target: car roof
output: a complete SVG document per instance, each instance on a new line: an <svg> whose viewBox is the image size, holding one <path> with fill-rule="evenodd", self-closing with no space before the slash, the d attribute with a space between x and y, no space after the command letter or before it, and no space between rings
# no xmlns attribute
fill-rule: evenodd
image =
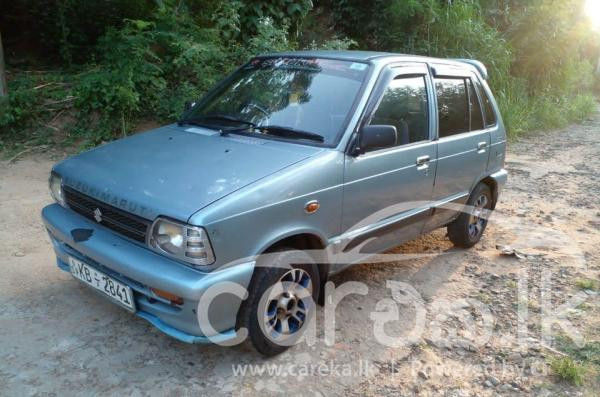
<svg viewBox="0 0 600 397"><path fill-rule="evenodd" d="M371 51L345 50L313 50L309 51L296 51L269 53L260 55L259 57L297 57L318 58L333 59L360 62L385 62L391 59L399 60L403 58L408 61L412 60L426 62L435 62L447 64L457 67L472 70L476 70L487 80L487 71L485 67L481 62L470 59L459 59L437 58L415 55L385 52Z"/></svg>

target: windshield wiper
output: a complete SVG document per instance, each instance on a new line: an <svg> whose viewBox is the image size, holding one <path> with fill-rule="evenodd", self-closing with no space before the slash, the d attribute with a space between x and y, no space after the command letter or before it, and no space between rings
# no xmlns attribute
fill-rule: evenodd
<svg viewBox="0 0 600 397"><path fill-rule="evenodd" d="M256 127L256 124L250 121L244 119L229 115L223 114L207 114L180 120L178 122L179 125L186 124L190 124L199 125L199 126L217 129L223 131L227 131L220 128L215 128L211 126L207 126L207 121L212 120L218 120L239 123L244 124L250 127Z"/></svg>
<svg viewBox="0 0 600 397"><path fill-rule="evenodd" d="M254 128L258 130L266 132L272 135L277 135L292 138L301 138L320 142L324 142L325 138L321 135L316 133L294 129L289 127L273 125L263 126L255 126Z"/></svg>
<svg viewBox="0 0 600 397"><path fill-rule="evenodd" d="M274 125L257 125L253 122L229 115L221 114L208 114L181 120L177 124L192 124L220 131L221 135L226 135L230 133L234 133L255 130L268 133L268 134L281 136L289 138L298 138L311 140L320 142L324 142L325 138L322 135L311 132L299 130L289 127ZM221 128L211 125L207 125L206 120L223 120L231 122L236 122L244 125L243 127Z"/></svg>

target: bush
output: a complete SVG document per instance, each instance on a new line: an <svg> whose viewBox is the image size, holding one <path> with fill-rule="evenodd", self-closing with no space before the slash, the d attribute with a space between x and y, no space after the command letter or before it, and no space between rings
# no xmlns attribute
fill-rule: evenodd
<svg viewBox="0 0 600 397"><path fill-rule="evenodd" d="M32 107L31 105L37 102L37 98L34 89L34 81L26 75L21 75L11 81L9 87L9 94L7 98L1 99L0 105L0 131L16 130L25 127L29 118L29 111Z"/></svg>
<svg viewBox="0 0 600 397"><path fill-rule="evenodd" d="M20 41L26 46L26 53L17 56L34 54L40 59L66 64L77 63L85 63L93 53L97 40L111 27L121 27L125 18L138 19L150 14L154 11L157 2L153 0L88 0L84 1L72 0L51 1L51 2L32 0L13 0L5 2L0 18L0 24L3 28L2 32L5 44ZM23 51L17 46L13 47L9 46L7 53Z"/></svg>
<svg viewBox="0 0 600 397"><path fill-rule="evenodd" d="M596 62L600 51L599 33L594 33L581 17L582 0L568 0L561 2L549 0L536 0L529 2L510 2L510 6L502 7L498 1L468 0L449 2L434 0L332 0L332 7L336 24L362 47L390 51L440 57L473 58L480 60L488 67L491 86L497 98L509 135L514 137L531 130L563 127L571 122L583 120L596 109L591 93L596 83L592 62Z"/></svg>
<svg viewBox="0 0 600 397"><path fill-rule="evenodd" d="M70 79L66 78L63 74L53 72L51 73L27 73L9 74L8 79L8 96L0 101L0 147L4 148L12 142L26 141L38 144L45 143L52 128L45 125L44 120L54 117L57 113L66 108L71 107L73 103L72 86Z"/></svg>
<svg viewBox="0 0 600 397"><path fill-rule="evenodd" d="M510 7L500 7L496 0L465 0L449 2L436 0L330 0L314 3L310 0L236 0L225 2L214 0L134 0L123 2L92 0L84 3L68 0L43 6L32 0L15 0L0 18L0 22L17 21L8 23L8 60L17 59L18 47L15 42L34 43L45 50L25 49L24 54L32 53L58 67L63 75L43 75L47 79L67 79L70 85L68 90L54 89L33 90L34 86L46 83L24 74L13 75L9 80L9 96L0 107L0 127L4 141L9 131L14 139L18 133L25 139L38 133L33 126L56 114L43 103L64 99L68 94L77 97L72 133L92 142L99 142L129 133L138 119L153 119L161 122L177 120L185 102L198 97L228 72L256 54L297 49L338 49L359 48L446 57L476 58L488 65L491 86L497 98L509 135L515 137L532 130L563 127L571 122L584 120L597 108L591 91L600 85L594 75L594 66L600 52L600 36L583 23L579 12L583 0L512 2ZM36 30L29 28L35 22Z"/></svg>
<svg viewBox="0 0 600 397"><path fill-rule="evenodd" d="M165 6L158 8L146 19L125 20L121 27L108 27L105 33L98 41L92 61L71 74L72 90L75 97L76 119L69 127L70 133L85 140L84 145L91 145L128 134L139 119L152 119L162 122L176 120L181 114L185 101L197 98L235 67L257 53L288 50L296 47L296 43L288 39L289 34L286 26L278 26L272 17L262 18L256 26L256 33L239 42L231 38L240 28L239 6L234 3L222 3L216 7L217 11L210 20L202 21L192 15L183 3L172 6L165 0ZM0 107L0 126L2 130L20 131L44 114L35 109L36 105L48 99L33 90L34 81L22 76L11 80L9 88L10 95L6 104ZM291 7L291 13L297 12L296 7Z"/></svg>
<svg viewBox="0 0 600 397"><path fill-rule="evenodd" d="M583 369L573 361L573 359L569 357L565 357L558 359L554 359L550 364L552 370L557 378L561 380L566 381L574 385L579 386L583 385Z"/></svg>
<svg viewBox="0 0 600 397"><path fill-rule="evenodd" d="M153 19L148 21L130 20L120 29L110 29L99 42L98 53L103 54L96 64L83 74L76 89L79 108L83 111L100 113L102 124L116 133L125 134L132 120L143 117L161 120L174 120L181 114L184 102L198 97L250 54L290 49L286 29L275 26L271 19L266 18L259 24L257 34L249 39L246 46L228 46L224 33L209 27L201 27L185 12L175 12L171 9L164 8L157 11ZM236 25L237 16L229 14L231 21L230 28ZM225 13L218 17L220 24L225 24Z"/></svg>
<svg viewBox="0 0 600 397"><path fill-rule="evenodd" d="M586 290L600 290L600 281L592 279L586 279L580 279L576 280L576 285L579 289Z"/></svg>

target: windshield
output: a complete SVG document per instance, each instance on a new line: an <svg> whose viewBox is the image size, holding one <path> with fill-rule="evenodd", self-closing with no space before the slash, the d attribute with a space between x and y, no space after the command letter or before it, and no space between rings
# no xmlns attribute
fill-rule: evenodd
<svg viewBox="0 0 600 397"><path fill-rule="evenodd" d="M347 121L348 116L367 73L368 64L355 62L310 58L293 58L276 57L272 58L256 58L240 69L187 113L183 121L201 121L201 125L262 135L271 135L305 142L310 141L330 145L335 143Z"/></svg>

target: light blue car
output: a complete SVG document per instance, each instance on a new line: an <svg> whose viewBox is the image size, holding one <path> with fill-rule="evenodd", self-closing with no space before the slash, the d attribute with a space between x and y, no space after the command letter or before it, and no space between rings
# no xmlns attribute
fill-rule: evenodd
<svg viewBox="0 0 600 397"><path fill-rule="evenodd" d="M486 68L478 61L437 59L384 53L351 51L313 51L270 54L256 57L226 78L201 99L188 105L180 122L115 141L60 162L50 173L50 190L57 203L45 207L41 213L57 256L58 266L114 302L144 318L164 332L184 342L234 344L248 334L256 349L267 356L280 353L299 338L314 313L328 275L422 234L446 226L451 242L466 249L477 243L486 228L488 212L494 208L508 175L504 168L506 135L498 108L488 86Z"/></svg>

